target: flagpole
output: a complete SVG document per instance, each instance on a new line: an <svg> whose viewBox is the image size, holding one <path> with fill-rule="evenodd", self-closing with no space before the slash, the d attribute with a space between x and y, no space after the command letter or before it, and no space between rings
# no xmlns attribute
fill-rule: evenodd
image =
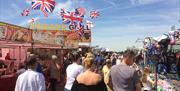
<svg viewBox="0 0 180 91"><path fill-rule="evenodd" d="M34 42L33 35L34 29L32 29L31 32L32 39L31 43L32 55L34 52ZM33 23L36 21L32 21L34 22L30 22L33 24L34 28L35 27L35 23ZM29 24L30 24L31 23L29 23ZM29 27L30 27L30 26L29 25ZM35 29L36 31L36 28Z"/></svg>

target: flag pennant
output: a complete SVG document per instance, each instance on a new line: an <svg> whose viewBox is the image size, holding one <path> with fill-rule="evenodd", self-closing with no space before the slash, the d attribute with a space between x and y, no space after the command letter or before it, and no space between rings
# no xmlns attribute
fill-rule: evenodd
<svg viewBox="0 0 180 91"><path fill-rule="evenodd" d="M79 36L82 37L84 34L84 26L82 22L76 22L75 25L75 29Z"/></svg>
<svg viewBox="0 0 180 91"><path fill-rule="evenodd" d="M77 16L84 17L85 13L85 9L82 7L77 8L75 9L75 13Z"/></svg>
<svg viewBox="0 0 180 91"><path fill-rule="evenodd" d="M90 21L87 20L86 23L86 28L88 29L92 29L90 28L94 27L94 24Z"/></svg>
<svg viewBox="0 0 180 91"><path fill-rule="evenodd" d="M26 22L30 23L33 23L38 19L36 18L32 18Z"/></svg>
<svg viewBox="0 0 180 91"><path fill-rule="evenodd" d="M61 9L60 16L61 14L63 23L68 24L74 25L75 22L82 22L83 20L83 18L79 16L76 15L75 12L70 12L66 11L63 9Z"/></svg>
<svg viewBox="0 0 180 91"><path fill-rule="evenodd" d="M53 0L39 0L35 1L32 1L32 9L37 10L41 10L44 14L45 18L46 17L48 16L47 13L48 12L53 12L53 11L55 7L55 1Z"/></svg>
<svg viewBox="0 0 180 91"><path fill-rule="evenodd" d="M98 17L99 16L99 12L97 11L91 11L90 14L90 18L92 18L93 19Z"/></svg>
<svg viewBox="0 0 180 91"><path fill-rule="evenodd" d="M26 10L25 8L21 14L23 16L28 16L30 11L30 9L26 8Z"/></svg>

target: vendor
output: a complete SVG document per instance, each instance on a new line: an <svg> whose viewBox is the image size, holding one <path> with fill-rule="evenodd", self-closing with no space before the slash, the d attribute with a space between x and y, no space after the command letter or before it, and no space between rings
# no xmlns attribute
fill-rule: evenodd
<svg viewBox="0 0 180 91"><path fill-rule="evenodd" d="M5 60L11 60L10 55L10 53L7 53L5 57Z"/></svg>

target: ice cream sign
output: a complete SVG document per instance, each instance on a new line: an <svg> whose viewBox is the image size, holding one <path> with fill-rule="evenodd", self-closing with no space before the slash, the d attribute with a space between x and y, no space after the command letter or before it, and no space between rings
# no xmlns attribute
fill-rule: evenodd
<svg viewBox="0 0 180 91"><path fill-rule="evenodd" d="M29 23L29 28L32 29L37 30L35 29L42 30L67 30L66 27L66 25L64 24L37 24L31 23L30 25Z"/></svg>

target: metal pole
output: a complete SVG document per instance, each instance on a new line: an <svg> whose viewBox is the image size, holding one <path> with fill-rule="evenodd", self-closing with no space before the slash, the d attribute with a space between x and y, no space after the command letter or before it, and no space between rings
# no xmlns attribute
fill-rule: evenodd
<svg viewBox="0 0 180 91"><path fill-rule="evenodd" d="M157 91L157 79L158 81L157 74L157 61L155 64L155 91Z"/></svg>
<svg viewBox="0 0 180 91"><path fill-rule="evenodd" d="M143 69L146 65L146 53L145 50L143 54L144 56L144 66Z"/></svg>
<svg viewBox="0 0 180 91"><path fill-rule="evenodd" d="M19 62L21 62L21 46L19 46Z"/></svg>
<svg viewBox="0 0 180 91"><path fill-rule="evenodd" d="M34 52L34 42L32 40L31 46L32 50L32 55Z"/></svg>

